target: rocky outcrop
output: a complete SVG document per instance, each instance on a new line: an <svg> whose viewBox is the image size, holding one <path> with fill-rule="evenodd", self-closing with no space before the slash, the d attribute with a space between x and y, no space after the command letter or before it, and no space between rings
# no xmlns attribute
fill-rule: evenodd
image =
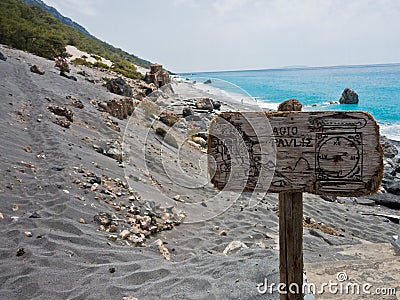
<svg viewBox="0 0 400 300"><path fill-rule="evenodd" d="M217 100L211 99L211 101L213 105L214 109L219 110L220 110L222 104L221 101Z"/></svg>
<svg viewBox="0 0 400 300"><path fill-rule="evenodd" d="M359 102L359 98L357 93L352 89L350 88L346 88L343 92L341 97L339 101L340 104L356 104Z"/></svg>
<svg viewBox="0 0 400 300"><path fill-rule="evenodd" d="M209 79L205 81L204 84L210 84L213 82Z"/></svg>
<svg viewBox="0 0 400 300"><path fill-rule="evenodd" d="M152 64L150 68L150 72L147 72L145 76L145 80L148 84L152 83L157 87L161 87L165 85L170 83L170 79L169 74L167 71L163 70L162 65L156 64Z"/></svg>
<svg viewBox="0 0 400 300"><path fill-rule="evenodd" d="M393 158L398 155L398 150L396 146L387 138L383 136L382 138L381 136L380 142L384 150L384 157L387 158Z"/></svg>
<svg viewBox="0 0 400 300"><path fill-rule="evenodd" d="M30 71L37 74L42 75L46 74L45 73L44 71L40 70L38 66L37 65L33 65L30 67Z"/></svg>
<svg viewBox="0 0 400 300"><path fill-rule="evenodd" d="M118 78L114 78L107 81L106 84L106 88L111 92L115 94L124 96L128 97L132 97L133 95L132 89L130 85L127 84L123 78L119 77Z"/></svg>
<svg viewBox="0 0 400 300"><path fill-rule="evenodd" d="M196 100L196 107L197 109L206 110L212 112L214 108L212 101L212 99L208 98L200 98Z"/></svg>
<svg viewBox="0 0 400 300"><path fill-rule="evenodd" d="M278 107L278 111L301 111L302 107L302 104L296 99L292 98L281 103Z"/></svg>
<svg viewBox="0 0 400 300"><path fill-rule="evenodd" d="M103 109L108 113L113 116L119 119L125 119L129 116L131 116L135 109L135 104L132 98L122 98L118 99L114 99L106 101L100 102L98 104L99 107Z"/></svg>
<svg viewBox="0 0 400 300"><path fill-rule="evenodd" d="M66 117L62 116L60 117L58 117L52 122L60 126L65 128L69 128L71 124L71 123Z"/></svg>
<svg viewBox="0 0 400 300"><path fill-rule="evenodd" d="M185 118L189 116L193 115L193 112L191 108L189 107L184 107L182 111L182 117Z"/></svg>
<svg viewBox="0 0 400 300"><path fill-rule="evenodd" d="M400 195L400 159L398 156L399 151L393 141L390 140L385 137L381 137L380 142L384 150L384 177L382 181L382 188L389 194Z"/></svg>
<svg viewBox="0 0 400 300"><path fill-rule="evenodd" d="M60 72L60 76L61 76L74 81L77 81L77 78L75 76L69 75L62 71Z"/></svg>
<svg viewBox="0 0 400 300"><path fill-rule="evenodd" d="M65 107L52 105L48 107L49 110L56 115L65 117L68 121L73 122L73 114L72 110L69 109Z"/></svg>
<svg viewBox="0 0 400 300"><path fill-rule="evenodd" d="M7 57L5 56L0 52L0 60L5 61L7 60Z"/></svg>

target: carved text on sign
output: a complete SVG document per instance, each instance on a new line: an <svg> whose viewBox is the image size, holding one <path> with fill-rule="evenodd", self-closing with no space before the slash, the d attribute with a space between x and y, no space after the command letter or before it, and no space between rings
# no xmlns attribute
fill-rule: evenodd
<svg viewBox="0 0 400 300"><path fill-rule="evenodd" d="M372 116L362 112L253 112L233 113L225 112L215 118L210 127L208 152L211 156L209 166L212 181L217 188L238 191L267 190L271 192L298 191L329 195L351 195L358 196L376 192L381 182L383 171L383 154L379 141L379 128Z"/></svg>

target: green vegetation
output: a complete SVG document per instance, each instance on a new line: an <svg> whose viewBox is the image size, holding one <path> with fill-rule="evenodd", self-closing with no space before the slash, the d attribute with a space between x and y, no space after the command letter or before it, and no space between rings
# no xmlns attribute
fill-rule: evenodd
<svg viewBox="0 0 400 300"><path fill-rule="evenodd" d="M0 43L7 45L50 59L61 55L65 50L66 45L72 45L83 51L90 53L97 57L103 57L113 62L111 69L125 76L132 78L142 78L142 76L136 69L134 64L145 67L149 67L150 63L126 52L90 36L84 34L78 30L64 24L49 13L34 5L24 3L20 0L0 0ZM98 62L100 67L104 67L102 63ZM77 65L83 61L76 61Z"/></svg>
<svg viewBox="0 0 400 300"><path fill-rule="evenodd" d="M166 130L160 127L157 127L155 130L155 132L156 134L161 136L163 138L165 137L167 133Z"/></svg>

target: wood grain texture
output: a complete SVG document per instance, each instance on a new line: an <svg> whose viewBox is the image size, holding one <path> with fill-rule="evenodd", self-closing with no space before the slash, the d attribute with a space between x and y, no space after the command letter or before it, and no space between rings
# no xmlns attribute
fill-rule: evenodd
<svg viewBox="0 0 400 300"><path fill-rule="evenodd" d="M379 142L379 126L370 114L362 112L292 112L228 112L219 114L211 124L209 131L208 150L209 158L209 170L211 181L219 190L239 191L261 191L278 192L287 191L306 192L323 195L356 196L371 194L378 190L383 176L383 151Z"/></svg>

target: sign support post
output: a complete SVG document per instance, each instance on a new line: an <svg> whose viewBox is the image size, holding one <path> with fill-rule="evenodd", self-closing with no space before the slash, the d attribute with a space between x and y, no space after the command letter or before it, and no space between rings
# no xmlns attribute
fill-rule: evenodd
<svg viewBox="0 0 400 300"><path fill-rule="evenodd" d="M281 300L303 299L302 289L303 283L303 196L302 192L279 192L279 242L280 260L279 264L280 276L280 283L285 284L287 293L279 295ZM279 106L278 111L301 111L302 106L296 99L291 99L284 102Z"/></svg>

